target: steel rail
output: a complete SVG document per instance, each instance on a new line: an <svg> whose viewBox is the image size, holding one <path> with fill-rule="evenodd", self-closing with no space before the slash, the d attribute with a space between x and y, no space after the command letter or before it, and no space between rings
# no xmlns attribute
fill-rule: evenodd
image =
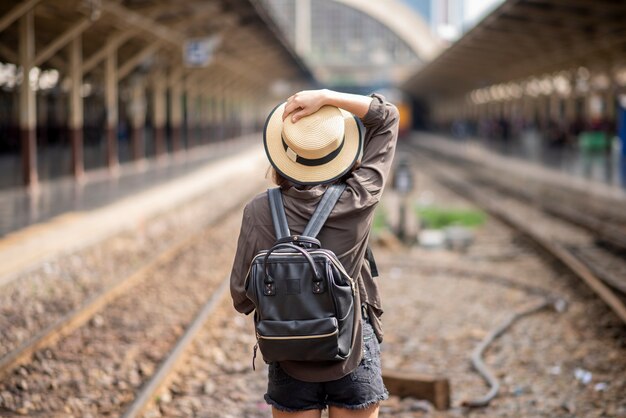
<svg viewBox="0 0 626 418"><path fill-rule="evenodd" d="M122 418L136 418L141 417L143 413L152 403L159 390L167 383L181 361L184 355L191 345L211 315L227 293L226 291L229 287L229 281L227 277L212 295L202 308L168 355L151 378L142 388L133 402L122 416Z"/></svg>
<svg viewBox="0 0 626 418"><path fill-rule="evenodd" d="M453 176L446 170L439 169L426 159L413 153L415 159L419 160L421 165L428 168L434 175L436 180L461 195L473 201L484 209L527 237L536 243L547 253L551 255L587 284L613 311L623 323L626 323L626 304L604 282L601 278L597 277L585 263L576 257L561 244L547 238L510 215L498 202L493 196L467 181L462 180L457 176Z"/></svg>
<svg viewBox="0 0 626 418"><path fill-rule="evenodd" d="M482 173L475 173L475 180L485 186L514 197L528 200L539 206L542 211L560 218L585 229L598 238L616 248L626 251L626 226L621 220L613 219L611 215L602 213L584 204L585 212L573 208L564 204L546 200L540 193L533 193L528 189L516 188L498 181L495 182ZM464 160L457 156L451 156L439 151L419 147L420 150L445 160L456 162L470 170L475 169L475 162Z"/></svg>
<svg viewBox="0 0 626 418"><path fill-rule="evenodd" d="M478 182L483 185L494 189L501 193L514 197L519 200L527 200L531 201L539 207L544 212L565 220L586 230L601 240L621 250L626 250L626 229L620 224L616 225L610 222L600 218L602 216L598 213L593 216L566 205L545 200L524 189L516 189L511 186L508 187L500 183L494 184L479 174Z"/></svg>
<svg viewBox="0 0 626 418"><path fill-rule="evenodd" d="M240 206L245 199L241 199L213 215L205 227L183 238L154 256L147 262L135 271L111 284L99 293L88 299L77 308L67 313L0 358L0 380L18 366L28 361L37 350L52 345L60 339L66 336L84 324L97 313L122 294L145 279L158 267L173 260L202 237L208 229L218 224L227 216Z"/></svg>

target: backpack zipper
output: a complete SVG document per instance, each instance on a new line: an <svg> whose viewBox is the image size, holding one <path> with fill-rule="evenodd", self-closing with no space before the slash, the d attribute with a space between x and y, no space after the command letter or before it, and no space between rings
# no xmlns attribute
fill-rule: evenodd
<svg viewBox="0 0 626 418"><path fill-rule="evenodd" d="M260 335L257 331L257 338L275 340L301 339L317 338L321 338L328 337L334 335L338 333L338 329L334 331L326 334L315 335L293 336L266 336Z"/></svg>

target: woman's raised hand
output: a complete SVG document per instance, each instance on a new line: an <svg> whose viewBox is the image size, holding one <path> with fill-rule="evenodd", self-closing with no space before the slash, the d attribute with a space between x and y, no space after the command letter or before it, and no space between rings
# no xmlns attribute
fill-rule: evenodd
<svg viewBox="0 0 626 418"><path fill-rule="evenodd" d="M344 109L362 119L367 113L373 97L339 92L326 89L321 90L306 90L298 92L288 98L282 117L283 121L291 115L291 119L293 124L303 117L311 114L315 112L325 105L332 105Z"/></svg>
<svg viewBox="0 0 626 418"><path fill-rule="evenodd" d="M296 93L288 98L282 117L283 121L290 115L293 123L297 122L298 120L319 110L323 105L328 104L328 90L324 89L320 90L306 90Z"/></svg>

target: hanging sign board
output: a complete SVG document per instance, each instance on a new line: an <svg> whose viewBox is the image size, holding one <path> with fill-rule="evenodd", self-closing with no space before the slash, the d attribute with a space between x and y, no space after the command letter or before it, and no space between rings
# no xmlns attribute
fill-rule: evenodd
<svg viewBox="0 0 626 418"><path fill-rule="evenodd" d="M185 41L184 46L183 57L186 67L205 67L209 65L220 40L218 36L213 36L213 37L189 39Z"/></svg>

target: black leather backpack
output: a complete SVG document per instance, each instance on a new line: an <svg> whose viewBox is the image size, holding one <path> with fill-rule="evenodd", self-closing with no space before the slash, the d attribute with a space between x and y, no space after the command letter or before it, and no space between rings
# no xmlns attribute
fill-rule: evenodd
<svg viewBox="0 0 626 418"><path fill-rule="evenodd" d="M269 189L268 194L277 240L272 249L260 251L253 259L245 284L247 297L253 302L256 308L254 315L257 343L254 348L254 357L258 346L266 362L291 360L304 361L316 361L343 360L349 356L353 344L355 284L333 252L322 248L316 237L345 188L344 184L328 187L302 235L291 235L287 222L280 189Z"/></svg>

